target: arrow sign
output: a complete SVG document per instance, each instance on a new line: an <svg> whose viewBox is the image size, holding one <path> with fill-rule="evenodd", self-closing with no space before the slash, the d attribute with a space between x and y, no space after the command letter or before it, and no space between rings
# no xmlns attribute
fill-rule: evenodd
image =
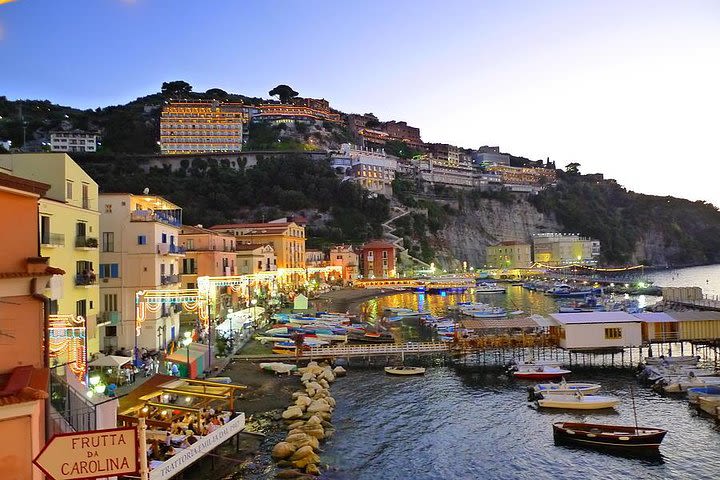
<svg viewBox="0 0 720 480"><path fill-rule="evenodd" d="M32 462L48 476L55 480L93 479L126 474L135 474L138 470L138 450L137 431L135 427L118 428L54 435Z"/></svg>

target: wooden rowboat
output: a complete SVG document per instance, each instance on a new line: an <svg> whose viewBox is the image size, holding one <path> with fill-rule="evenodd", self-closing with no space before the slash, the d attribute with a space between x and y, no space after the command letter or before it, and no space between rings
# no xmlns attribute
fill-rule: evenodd
<svg viewBox="0 0 720 480"><path fill-rule="evenodd" d="M554 394L544 397L540 395L537 401L539 407L549 408L584 410L588 410L612 408L619 404L620 400L616 397L597 395L583 395L578 392L576 395L562 395Z"/></svg>
<svg viewBox="0 0 720 480"><path fill-rule="evenodd" d="M384 367L384 371L388 374L395 375L421 375L425 373L426 369L422 367L395 366Z"/></svg>
<svg viewBox="0 0 720 480"><path fill-rule="evenodd" d="M571 371L559 368L549 367L542 367L542 366L532 370L521 370L513 372L513 376L517 378L524 379L549 380L560 378L571 373Z"/></svg>
<svg viewBox="0 0 720 480"><path fill-rule="evenodd" d="M553 435L556 444L572 444L592 448L607 449L630 453L653 453L657 451L667 431L662 429L630 426L622 426L566 422L558 422L553 424Z"/></svg>

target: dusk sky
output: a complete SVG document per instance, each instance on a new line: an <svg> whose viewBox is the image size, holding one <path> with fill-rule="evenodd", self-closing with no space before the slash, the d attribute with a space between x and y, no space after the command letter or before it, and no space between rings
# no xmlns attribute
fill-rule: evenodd
<svg viewBox="0 0 720 480"><path fill-rule="evenodd" d="M503 151L536 159L549 157L561 167L570 162L580 162L582 173L602 172L634 191L706 200L720 206L720 130L720 1L425 1L347 1L19 0L0 5L0 94L12 99L48 99L57 103L84 108L119 104L158 90L163 81L185 79L199 92L214 87L251 96L263 96L278 83L288 83L303 96L327 98L341 112L374 113L382 120L404 120L421 129L423 140L469 147L498 144Z"/></svg>

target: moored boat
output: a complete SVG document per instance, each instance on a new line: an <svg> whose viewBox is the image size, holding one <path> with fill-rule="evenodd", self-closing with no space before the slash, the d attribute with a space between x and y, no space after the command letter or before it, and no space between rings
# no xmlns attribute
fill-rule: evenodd
<svg viewBox="0 0 720 480"><path fill-rule="evenodd" d="M698 356L681 356L677 357L669 356L664 356L662 355L658 357L645 357L645 364L650 365L697 365L699 361L700 357Z"/></svg>
<svg viewBox="0 0 720 480"><path fill-rule="evenodd" d="M495 283L489 282L480 282L475 288L475 293L480 294L506 293L506 288L499 286Z"/></svg>
<svg viewBox="0 0 720 480"><path fill-rule="evenodd" d="M580 392L583 394L593 394L597 392L601 389L601 385L599 384L580 382L563 382L557 383L545 383L537 384L533 387L528 387L528 390L535 395L540 394L546 395L547 394L571 394L575 392Z"/></svg>
<svg viewBox="0 0 720 480"><path fill-rule="evenodd" d="M547 380L557 379L562 377L571 373L571 371L560 368L540 366L533 370L518 370L513 372L513 376L520 379Z"/></svg>
<svg viewBox="0 0 720 480"><path fill-rule="evenodd" d="M720 386L714 385L706 385L708 386L692 387L687 390L688 397L689 403L698 403L698 399L700 396L715 397L720 398Z"/></svg>
<svg viewBox="0 0 720 480"><path fill-rule="evenodd" d="M538 398L537 403L539 407L548 408L584 410L588 410L612 408L619 404L620 400L615 397L600 395L586 395L576 392L575 394L567 395L554 394L542 398Z"/></svg>
<svg viewBox="0 0 720 480"><path fill-rule="evenodd" d="M698 396L698 407L703 411L711 415L716 416L717 412L720 407L720 396L716 396Z"/></svg>
<svg viewBox="0 0 720 480"><path fill-rule="evenodd" d="M387 374L396 375L421 375L425 373L426 369L422 367L400 366L389 366L384 368L384 370Z"/></svg>
<svg viewBox="0 0 720 480"><path fill-rule="evenodd" d="M591 448L610 449L620 452L635 453L639 454L656 452L668 431L657 428L609 425L569 422L555 422L553 426L553 435L556 444L572 444Z"/></svg>

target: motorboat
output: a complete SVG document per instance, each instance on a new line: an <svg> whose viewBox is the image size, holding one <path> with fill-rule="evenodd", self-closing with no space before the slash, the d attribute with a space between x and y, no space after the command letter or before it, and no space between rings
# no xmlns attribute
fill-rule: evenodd
<svg viewBox="0 0 720 480"><path fill-rule="evenodd" d="M644 360L646 365L697 365L700 359L700 356L681 356L677 357L660 355L662 356L656 357L646 357Z"/></svg>
<svg viewBox="0 0 720 480"><path fill-rule="evenodd" d="M556 444L569 444L592 448L608 449L620 452L635 453L639 454L656 452L668 431L662 429L645 427L608 425L570 422L555 422L553 426L553 436Z"/></svg>
<svg viewBox="0 0 720 480"><path fill-rule="evenodd" d="M566 284L560 284L550 289L545 293L556 298L583 298L589 295L595 295L597 294L602 295L603 292L601 288L583 288L581 289L572 287Z"/></svg>
<svg viewBox="0 0 720 480"><path fill-rule="evenodd" d="M541 394L537 401L538 406L544 408L570 409L581 410L590 410L612 408L620 403L620 399L611 396L599 395L584 395L578 391L573 394L565 394L567 395L556 394L548 395L545 397Z"/></svg>
<svg viewBox="0 0 720 480"><path fill-rule="evenodd" d="M685 392L690 388L694 387L715 386L720 386L720 377L703 376L705 377L697 376L691 373L686 376L676 377L670 377L664 378L658 381L657 385L660 385L662 389L665 393L678 393Z"/></svg>
<svg viewBox="0 0 720 480"><path fill-rule="evenodd" d="M507 317L507 312L504 308L498 307L489 307L484 310L480 310L472 311L467 313L463 312L466 315L470 316L474 318L502 318Z"/></svg>
<svg viewBox="0 0 720 480"><path fill-rule="evenodd" d="M560 378L571 373L571 371L560 368L540 366L533 370L519 370L513 372L513 376L520 379L541 380L551 380Z"/></svg>
<svg viewBox="0 0 720 480"><path fill-rule="evenodd" d="M385 373L393 375L402 375L406 376L413 375L421 375L425 373L426 369L422 367L400 366L389 366L384 368Z"/></svg>
<svg viewBox="0 0 720 480"><path fill-rule="evenodd" d="M698 407L703 411L711 415L716 416L719 408L720 408L720 396L716 396L698 396Z"/></svg>
<svg viewBox="0 0 720 480"><path fill-rule="evenodd" d="M692 387L687 389L688 398L689 402L694 404L698 403L698 398L701 396L707 396L712 397L716 396L720 398L720 386L716 385L708 385L706 386Z"/></svg>
<svg viewBox="0 0 720 480"><path fill-rule="evenodd" d="M600 384L580 382L567 382L563 381L559 383L543 383L537 384L533 387L528 387L528 390L535 395L540 394L546 395L550 394L554 395L559 394L571 394L575 392L580 392L585 395L597 393L601 388Z"/></svg>
<svg viewBox="0 0 720 480"><path fill-rule="evenodd" d="M422 311L417 311L412 309L406 308L401 308L389 307L384 310L385 313L393 317L417 317L429 315L432 313L426 310Z"/></svg>
<svg viewBox="0 0 720 480"><path fill-rule="evenodd" d="M480 282L475 288L475 294L485 294L506 293L506 288L499 286L495 283L489 282Z"/></svg>
<svg viewBox="0 0 720 480"><path fill-rule="evenodd" d="M535 370L539 367L551 367L558 368L561 366L561 362L554 360L539 360L531 359L526 361L522 360L513 360L510 364L508 369L511 371L528 371Z"/></svg>

